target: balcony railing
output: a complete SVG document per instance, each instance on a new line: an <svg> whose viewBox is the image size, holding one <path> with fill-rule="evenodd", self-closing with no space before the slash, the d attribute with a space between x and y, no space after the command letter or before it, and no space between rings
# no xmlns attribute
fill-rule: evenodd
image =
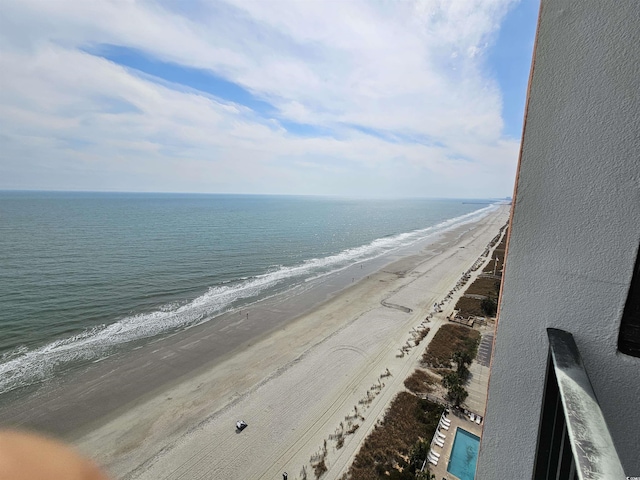
<svg viewBox="0 0 640 480"><path fill-rule="evenodd" d="M604 480L625 479L624 473L601 409L594 393L579 352L572 335L564 331L551 328L547 330L550 348L550 359L543 404L534 476L535 480Z"/></svg>

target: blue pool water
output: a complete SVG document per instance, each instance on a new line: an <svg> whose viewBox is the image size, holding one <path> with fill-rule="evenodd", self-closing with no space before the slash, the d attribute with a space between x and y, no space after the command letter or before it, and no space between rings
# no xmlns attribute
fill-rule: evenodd
<svg viewBox="0 0 640 480"><path fill-rule="evenodd" d="M480 439L476 436L465 430L458 428L456 433L447 471L462 480L474 480Z"/></svg>

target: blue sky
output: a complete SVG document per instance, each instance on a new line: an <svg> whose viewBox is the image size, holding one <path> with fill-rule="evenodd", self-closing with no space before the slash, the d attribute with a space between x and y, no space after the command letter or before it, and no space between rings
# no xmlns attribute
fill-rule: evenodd
<svg viewBox="0 0 640 480"><path fill-rule="evenodd" d="M521 134L528 81L539 6L539 1L520 1L508 13L500 29L495 45L488 52L488 68L495 76L499 84L503 99L503 116L505 123L505 133L511 137L518 138Z"/></svg>
<svg viewBox="0 0 640 480"><path fill-rule="evenodd" d="M0 189L25 189L354 195L359 196L499 197L512 194L538 5L535 1L485 0L447 0L388 2L352 0L340 3L283 0L268 2L258 0L94 2L20 0L4 2L0 23L1 68L0 87Z"/></svg>

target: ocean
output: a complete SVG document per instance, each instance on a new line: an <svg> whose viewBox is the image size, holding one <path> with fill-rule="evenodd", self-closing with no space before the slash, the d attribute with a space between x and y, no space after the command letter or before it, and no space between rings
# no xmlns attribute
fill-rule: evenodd
<svg viewBox="0 0 640 480"><path fill-rule="evenodd" d="M12 192L0 192L0 396L56 379L81 366L204 322L214 321L220 315L311 284L315 279L332 276L354 264L371 262L407 249L456 225L476 219L496 207L460 200L408 199L357 199L328 197L227 195L98 193Z"/></svg>

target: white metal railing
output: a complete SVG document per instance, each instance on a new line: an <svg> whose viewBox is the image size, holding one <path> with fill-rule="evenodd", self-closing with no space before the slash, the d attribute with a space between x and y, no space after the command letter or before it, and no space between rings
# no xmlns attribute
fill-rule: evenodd
<svg viewBox="0 0 640 480"><path fill-rule="evenodd" d="M580 353L571 333L558 329L548 328L547 332L549 340L551 358L566 427L563 439L568 439L573 457L567 478L577 478L581 480L602 479L613 480L626 478L601 409L582 361ZM563 440L561 448L565 447ZM555 478L560 478L556 472Z"/></svg>

